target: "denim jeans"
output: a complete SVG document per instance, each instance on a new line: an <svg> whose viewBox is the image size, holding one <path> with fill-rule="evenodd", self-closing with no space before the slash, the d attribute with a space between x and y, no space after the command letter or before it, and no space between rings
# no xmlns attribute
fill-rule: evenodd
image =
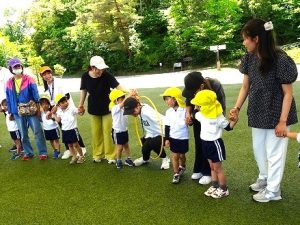
<svg viewBox="0 0 300 225"><path fill-rule="evenodd" d="M42 127L39 118L36 116L19 116L18 114L14 114L15 119L18 127L20 131L21 135L22 146L24 151L27 156L33 156L34 152L28 135L28 131L29 127L32 129L36 143L38 149L39 155L47 155L47 152L46 143Z"/></svg>

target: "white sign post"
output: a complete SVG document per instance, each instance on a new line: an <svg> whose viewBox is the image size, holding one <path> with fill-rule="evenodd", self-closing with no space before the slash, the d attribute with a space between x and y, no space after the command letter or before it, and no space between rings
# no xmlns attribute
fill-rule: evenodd
<svg viewBox="0 0 300 225"><path fill-rule="evenodd" d="M223 50L226 49L226 44L222 44L224 45L220 45L210 46L210 51L212 51L216 52L217 60L217 70L220 70L221 68L221 66L219 56L219 50Z"/></svg>

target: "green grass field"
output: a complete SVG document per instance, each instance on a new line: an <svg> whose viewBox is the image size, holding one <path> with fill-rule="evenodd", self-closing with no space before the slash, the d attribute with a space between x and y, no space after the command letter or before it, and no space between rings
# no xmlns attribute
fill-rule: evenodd
<svg viewBox="0 0 300 225"><path fill-rule="evenodd" d="M181 183L177 185L171 184L172 170L160 171L160 160L154 160L148 165L137 168L124 168L118 171L114 165L109 165L105 162L97 164L92 163L90 125L88 113L78 119L80 132L87 146L88 152L87 161L82 165L69 166L69 161L50 159L46 161L40 161L36 158L27 162L10 160L10 154L8 150L12 143L6 130L4 117L0 120L1 135L0 142L2 146L0 150L0 224L88 224L115 225L166 224L170 225L199 224L300 224L299 212L300 192L300 171L297 167L297 156L299 145L296 141L291 141L289 146L284 177L282 183L282 201L266 203L257 203L252 201L252 193L248 190L248 185L256 180L257 170L252 151L250 130L247 125L246 110L244 106L241 112L240 121L232 132L224 132L224 139L227 151L227 159L223 164L227 175L230 194L227 198L217 200L204 196L203 192L210 186L202 186L190 179L194 158L194 145L191 131L190 136L190 150L187 155L187 161L188 169ZM165 112L166 107L160 96L164 89L160 88L139 90L140 94L148 96L153 100L160 112ZM135 132L132 118L130 118L130 143L133 159L141 156L140 149ZM240 85L224 85L227 98L227 107L232 107L239 91ZM300 109L300 83L296 82L294 87L295 97ZM298 123L291 129L300 131ZM74 100L78 102L78 94L74 92Z"/></svg>

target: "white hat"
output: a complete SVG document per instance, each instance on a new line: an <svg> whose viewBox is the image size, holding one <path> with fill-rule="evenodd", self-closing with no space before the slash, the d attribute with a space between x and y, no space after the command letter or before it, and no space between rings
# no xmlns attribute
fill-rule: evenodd
<svg viewBox="0 0 300 225"><path fill-rule="evenodd" d="M98 69L102 70L103 69L109 68L105 63L104 59L102 57L98 56L93 56L90 60L90 66L94 66Z"/></svg>

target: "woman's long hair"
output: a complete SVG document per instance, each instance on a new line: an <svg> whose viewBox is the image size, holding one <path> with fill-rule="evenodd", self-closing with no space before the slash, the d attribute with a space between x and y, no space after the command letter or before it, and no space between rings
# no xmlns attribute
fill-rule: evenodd
<svg viewBox="0 0 300 225"><path fill-rule="evenodd" d="M267 22L261 19L252 19L246 23L242 29L241 33L246 37L254 38L258 35L258 40L257 53L259 57L261 62L260 65L260 70L263 75L266 75L272 68L272 67L276 62L277 56L280 51L281 53L280 49L276 47L276 41L275 39L273 30L265 30L264 24Z"/></svg>

